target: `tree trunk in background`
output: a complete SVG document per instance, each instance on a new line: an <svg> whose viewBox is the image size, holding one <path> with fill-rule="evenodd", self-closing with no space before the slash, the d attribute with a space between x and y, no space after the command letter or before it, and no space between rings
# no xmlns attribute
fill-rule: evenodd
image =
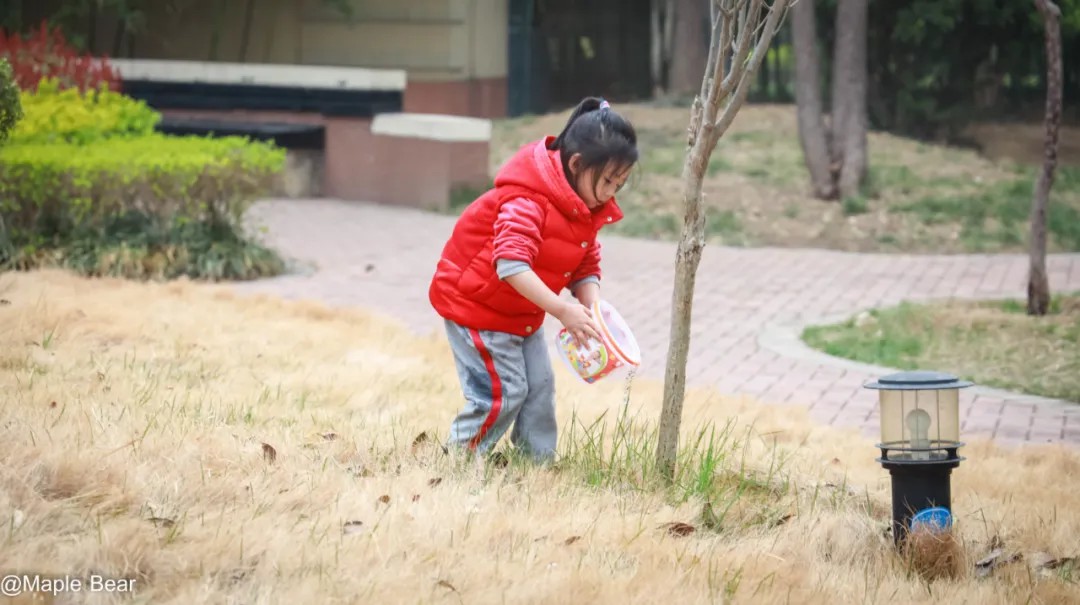
<svg viewBox="0 0 1080 605"><path fill-rule="evenodd" d="M1047 69L1047 93L1045 116L1044 160L1041 172L1034 189L1030 219L1029 276L1027 298L1027 311L1029 315L1045 315L1049 310L1050 294L1046 265L1047 241L1047 207L1057 161L1057 152L1062 106L1062 90L1063 70L1061 50L1060 22L1061 10L1050 0L1033 0L1044 20Z"/></svg>
<svg viewBox="0 0 1080 605"><path fill-rule="evenodd" d="M675 0L652 0L650 20L651 32L651 67L654 96L658 97L666 94L670 78L673 43L673 36L675 17Z"/></svg>
<svg viewBox="0 0 1080 605"><path fill-rule="evenodd" d="M820 66L817 43L814 0L799 0L791 9L792 41L795 58L795 92L799 137L806 165L810 174L815 197L828 200L837 198L837 190L830 167L831 155L823 115L823 107L820 91Z"/></svg>
<svg viewBox="0 0 1080 605"><path fill-rule="evenodd" d="M867 83L867 22L868 0L840 0L837 7L832 90L832 145L834 167L839 171L837 186L840 197L845 198L858 195L865 176L867 165L867 112L866 105Z"/></svg>
<svg viewBox="0 0 1080 605"><path fill-rule="evenodd" d="M824 109L820 93L821 77L813 0L801 0L792 7L792 40L796 72L796 99L800 141L815 197L820 199L835 200L859 195L867 173L868 159L867 131L868 127L868 0L839 0L836 17L836 35L833 48L831 109L828 127L823 120Z"/></svg>
<svg viewBox="0 0 1080 605"><path fill-rule="evenodd" d="M667 92L676 96L691 95L697 92L700 88L709 50L707 34L709 20L710 0L674 0L674 25L671 43L671 59Z"/></svg>

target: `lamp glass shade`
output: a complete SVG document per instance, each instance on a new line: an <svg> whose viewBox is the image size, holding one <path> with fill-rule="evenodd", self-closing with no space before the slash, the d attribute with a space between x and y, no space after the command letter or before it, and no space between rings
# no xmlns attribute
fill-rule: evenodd
<svg viewBox="0 0 1080 605"><path fill-rule="evenodd" d="M891 449L920 449L958 443L959 435L959 391L954 388L942 389L883 389L879 392L881 438L883 443L893 444Z"/></svg>

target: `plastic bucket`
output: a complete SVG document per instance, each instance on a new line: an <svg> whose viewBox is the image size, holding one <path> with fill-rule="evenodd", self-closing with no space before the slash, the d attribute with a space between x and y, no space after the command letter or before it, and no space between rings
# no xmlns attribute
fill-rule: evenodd
<svg viewBox="0 0 1080 605"><path fill-rule="evenodd" d="M597 301L592 308L593 319L598 326L601 340L590 339L582 349L577 346L571 334L564 327L556 334L556 346L561 357L574 374L590 385L622 367L641 365L641 353L637 342L625 321L611 305L604 301Z"/></svg>

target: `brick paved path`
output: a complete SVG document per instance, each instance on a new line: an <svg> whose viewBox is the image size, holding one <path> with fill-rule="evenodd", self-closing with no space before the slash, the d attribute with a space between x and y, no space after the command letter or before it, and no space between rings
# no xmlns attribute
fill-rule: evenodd
<svg viewBox="0 0 1080 605"><path fill-rule="evenodd" d="M1024 296L1026 284L1026 257L1013 255L922 256L857 254L818 250L706 248L698 271L688 381L695 385L712 385L726 394L747 394L768 403L805 404L816 421L860 428L871 438L878 429L876 394L861 385L889 370L836 360L808 349L798 338L800 326L906 300L957 297ZM242 291L271 293L288 298L318 299L332 305L368 307L396 317L422 334L442 327L427 300L427 286L439 252L452 227L454 218L415 210L327 200L269 200L252 208L252 219L268 228L267 240L288 256L315 268L282 277L236 286ZM676 244L601 236L604 249L603 297L612 302L632 327L646 357L638 374L663 379ZM992 436L999 442L1063 442L1080 446L1080 405L976 387L961 391L962 434ZM1054 290L1080 290L1080 254L1054 256L1047 261Z"/></svg>

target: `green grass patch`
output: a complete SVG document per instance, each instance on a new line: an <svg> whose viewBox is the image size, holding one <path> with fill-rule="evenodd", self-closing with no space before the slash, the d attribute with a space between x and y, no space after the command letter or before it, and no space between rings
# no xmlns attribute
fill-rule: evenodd
<svg viewBox="0 0 1080 605"><path fill-rule="evenodd" d="M842 210L846 216L851 216L863 214L869 211L869 204L865 197L860 195L845 197L842 202Z"/></svg>
<svg viewBox="0 0 1080 605"><path fill-rule="evenodd" d="M1080 403L1080 293L1055 295L1048 316L1033 317L1026 315L1026 301L1018 300L921 304L905 303L890 308L875 310L840 323L806 328L801 336L808 345L838 357L900 369L931 369L951 372L980 384Z"/></svg>
<svg viewBox="0 0 1080 605"><path fill-rule="evenodd" d="M630 237L635 237L651 239L666 239L679 233L682 227L682 217L667 209L654 209L645 207L628 200L627 202L620 202L624 215L623 220L610 226L610 232Z"/></svg>
<svg viewBox="0 0 1080 605"><path fill-rule="evenodd" d="M706 173L706 177L714 177L726 173L736 173L766 184L789 186L799 183L805 171L797 141L776 138L776 133L768 131L745 131L727 134L720 140L710 159ZM639 147L642 151L641 168L644 173L673 177L681 176L686 150L687 139L685 135L680 136L670 131L652 128L639 130Z"/></svg>
<svg viewBox="0 0 1080 605"><path fill-rule="evenodd" d="M624 211L624 218L610 227L611 233L632 237L652 239L670 239L679 235L683 225L683 217L666 208L648 208L641 205L631 196L619 203ZM734 211L712 208L706 211L705 233L708 240L726 245L746 246L746 239L741 219Z"/></svg>
<svg viewBox="0 0 1080 605"><path fill-rule="evenodd" d="M733 214L710 220L724 226L710 228L710 235L728 244L912 253L1023 252L1026 248L1032 182L1038 167L990 160L969 149L929 144L883 132L868 132L869 167L862 192L839 202L815 200L798 135L794 107L771 104L745 105L731 129L719 141L709 160L703 182L708 208ZM679 239L682 222L681 176L688 143L687 128L690 112L688 101L676 103L646 103L621 106L636 126L641 157L632 185L618 197L628 215L614 230L629 236L672 241ZM1060 165L1050 204L1051 252L1080 250L1080 169ZM567 116L566 112L526 119L497 120L493 142L493 170L525 142L562 130Z"/></svg>
<svg viewBox="0 0 1080 605"><path fill-rule="evenodd" d="M912 195L926 195L930 192L952 191L960 189L971 183L970 179L954 176L928 176L920 174L907 165L890 163L874 156L868 169L863 189L865 197L876 198L886 195L894 198Z"/></svg>
<svg viewBox="0 0 1080 605"><path fill-rule="evenodd" d="M927 194L916 200L894 206L893 211L913 214L927 225L958 224L961 228L960 234L966 249L973 252L981 252L1020 245L1027 240L1035 175L1027 174L1013 180L983 187L977 191L960 192L947 190L940 193ZM1052 245L1065 250L1080 250L1080 168L1063 167L1058 171L1047 210L1047 229Z"/></svg>

